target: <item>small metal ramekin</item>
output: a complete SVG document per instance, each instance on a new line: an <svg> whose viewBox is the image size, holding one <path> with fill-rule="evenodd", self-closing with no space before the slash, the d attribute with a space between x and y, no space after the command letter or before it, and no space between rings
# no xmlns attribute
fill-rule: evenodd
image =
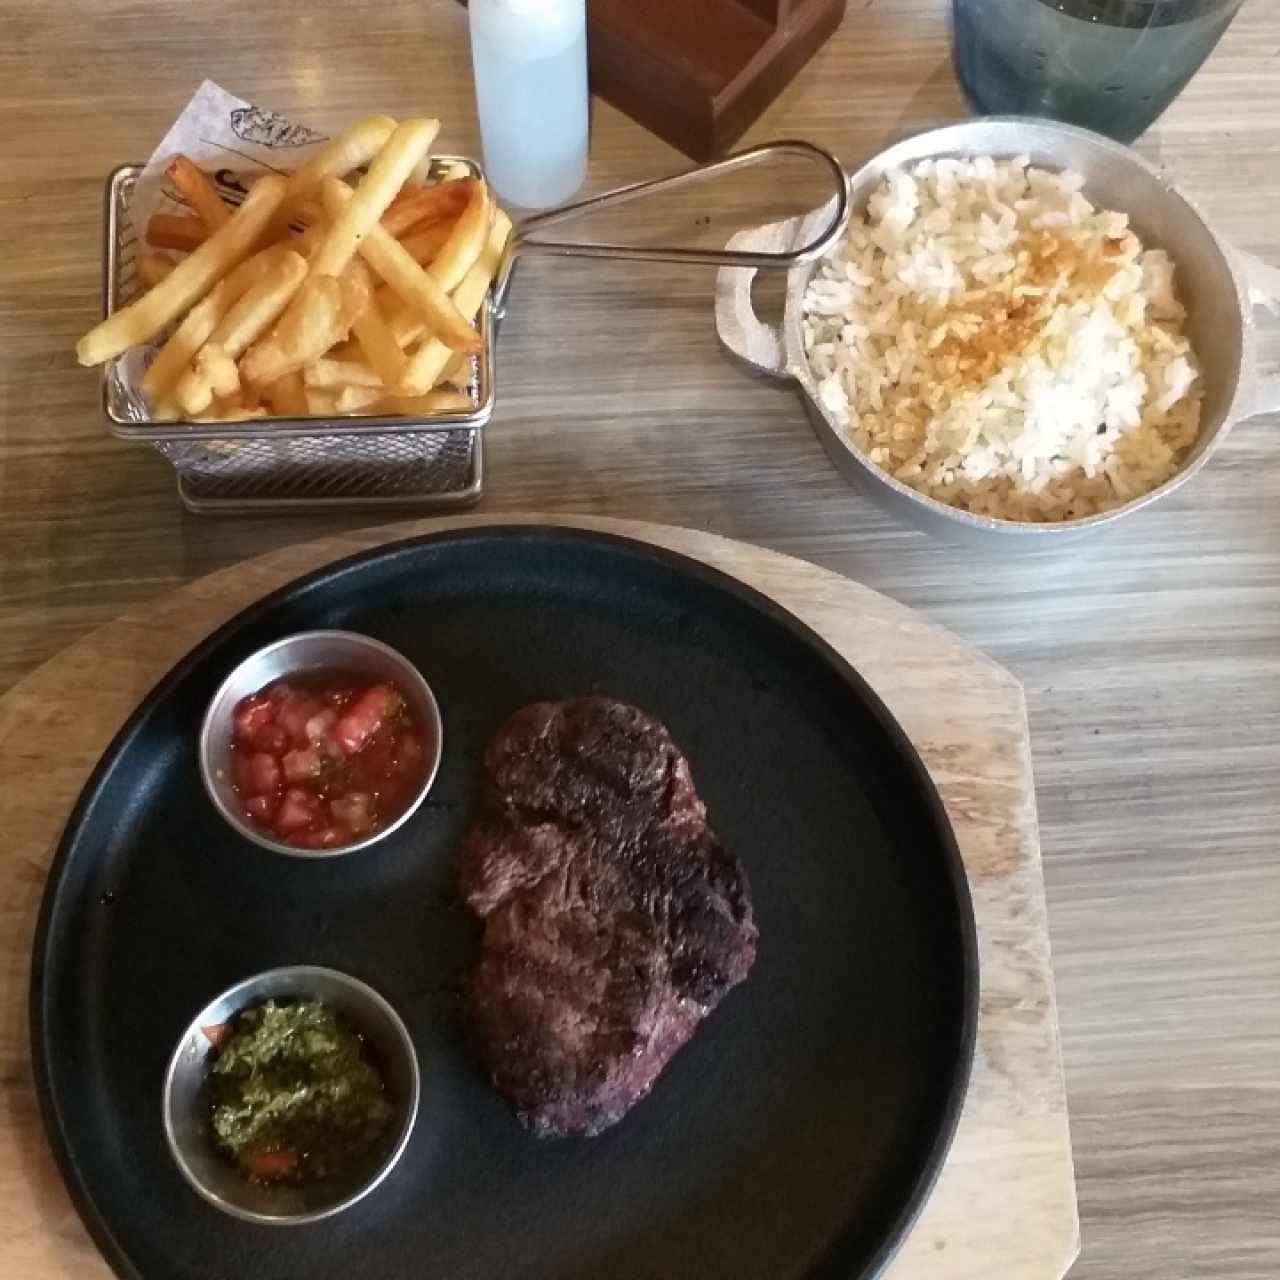
<svg viewBox="0 0 1280 1280"><path fill-rule="evenodd" d="M247 840L276 853L311 858L337 856L364 849L387 837L410 819L428 794L439 768L443 747L443 728L439 708L431 688L416 668L401 654L378 640L353 632L330 630L298 633L273 642L242 661L223 682L210 703L200 731L199 752L202 781L211 800L229 825ZM332 669L394 682L406 698L415 721L430 738L428 765L417 793L402 814L370 834L348 844L325 849L305 849L280 842L244 816L231 779L230 754L234 710L240 700L287 676Z"/></svg>
<svg viewBox="0 0 1280 1280"><path fill-rule="evenodd" d="M326 968L301 965L273 969L243 980L219 995L198 1013L179 1040L166 1070L162 1100L164 1129L171 1154L184 1178L205 1201L236 1219L267 1225L302 1225L333 1216L370 1194L390 1173L407 1147L419 1107L420 1079L417 1057L408 1030L391 1005L372 988L352 977ZM214 1146L210 1123L212 1104L208 1076L215 1048L203 1028L224 1025L241 1011L270 999L309 999L321 1000L362 1037L384 1082L395 1116L382 1139L342 1177L301 1186L259 1184L246 1178Z"/></svg>

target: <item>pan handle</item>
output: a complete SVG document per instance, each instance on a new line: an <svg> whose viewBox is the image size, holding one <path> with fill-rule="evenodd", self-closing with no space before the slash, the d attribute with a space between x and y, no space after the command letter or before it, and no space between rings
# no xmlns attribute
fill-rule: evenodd
<svg viewBox="0 0 1280 1280"><path fill-rule="evenodd" d="M1247 298L1254 308L1263 307L1275 314L1280 314L1280 268L1275 267L1248 253L1235 249L1234 254L1245 283ZM1258 377L1251 393L1251 401L1247 410L1247 416L1280 411L1280 372Z"/></svg>
<svg viewBox="0 0 1280 1280"><path fill-rule="evenodd" d="M497 315L503 315L513 267L520 256L531 254L602 259L617 259L760 268L785 268L823 255L843 232L849 213L849 181L837 158L827 150L802 140L783 140L757 146L732 154L717 162L694 167L663 178L635 183L521 220L510 239L497 277L493 306ZM550 241L533 238L542 230L598 211L630 203L650 195L695 185L715 176L757 165L779 155L797 156L814 162L829 178L834 192L829 223L806 244L797 247L789 244L785 251L757 251L709 250L686 247Z"/></svg>
<svg viewBox="0 0 1280 1280"><path fill-rule="evenodd" d="M780 327L763 322L756 314L752 298L752 286L758 270L751 266L724 267L717 275L715 315L718 336L728 352L752 372L783 380L788 378L783 338ZM794 242L803 218L797 217L737 233L728 243L727 251L736 254L760 254Z"/></svg>

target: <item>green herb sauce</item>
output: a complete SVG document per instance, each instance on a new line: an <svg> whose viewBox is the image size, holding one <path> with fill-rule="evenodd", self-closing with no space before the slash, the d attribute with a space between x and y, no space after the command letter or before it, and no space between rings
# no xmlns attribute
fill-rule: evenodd
<svg viewBox="0 0 1280 1280"><path fill-rule="evenodd" d="M379 1073L368 1061L359 1037L344 1027L330 1009L317 1000L281 1003L270 1001L238 1014L212 1065L213 1110L212 1125L217 1143L249 1177L262 1181L308 1183L338 1175L374 1144L394 1116Z"/></svg>

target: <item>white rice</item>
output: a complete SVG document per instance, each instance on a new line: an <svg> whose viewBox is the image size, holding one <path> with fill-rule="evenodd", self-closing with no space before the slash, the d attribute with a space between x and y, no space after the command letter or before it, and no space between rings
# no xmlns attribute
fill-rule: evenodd
<svg viewBox="0 0 1280 1280"><path fill-rule="evenodd" d="M898 480L955 507L1016 521L1060 521L1102 512L1151 490L1174 474L1200 429L1200 367L1181 328L1185 313L1174 292L1174 267L1165 251L1143 248L1121 212L1096 209L1083 195L1080 174L1033 169L1025 157L1006 161L935 159L887 175L842 244L817 270L804 297L804 340L822 403L862 452Z"/></svg>

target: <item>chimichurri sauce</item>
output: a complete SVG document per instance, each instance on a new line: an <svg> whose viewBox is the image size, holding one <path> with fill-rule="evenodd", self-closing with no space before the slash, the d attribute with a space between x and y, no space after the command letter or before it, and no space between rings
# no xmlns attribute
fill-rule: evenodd
<svg viewBox="0 0 1280 1280"><path fill-rule="evenodd" d="M269 1001L239 1013L221 1043L212 1066L213 1111L211 1124L217 1145L253 1180L309 1184L341 1173L370 1149L392 1120L393 1108L385 1096L382 1078L367 1057L360 1038L344 1026L330 1009L315 999L292 1002Z"/></svg>

